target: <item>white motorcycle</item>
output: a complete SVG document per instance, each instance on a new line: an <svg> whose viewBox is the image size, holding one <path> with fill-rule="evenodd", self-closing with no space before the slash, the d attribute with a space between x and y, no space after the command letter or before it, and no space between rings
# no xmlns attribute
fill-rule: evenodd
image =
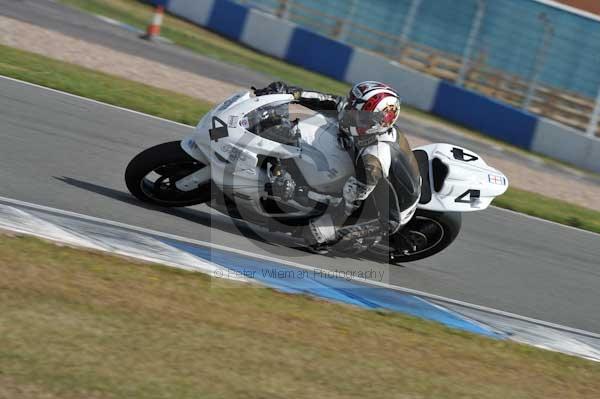
<svg viewBox="0 0 600 399"><path fill-rule="evenodd" d="M310 219L320 216L341 202L342 187L348 178L354 174L354 165L347 151L339 146L337 120L321 113L315 113L292 120L289 107L294 101L293 95L279 94L254 97L249 91L233 95L204 116L191 136L183 140L160 144L138 154L127 166L125 178L129 191L140 200L166 207L183 207L206 203L231 217L299 238ZM355 256L359 253L393 263L415 261L438 253L450 245L458 235L461 225L461 213L486 209L495 197L504 193L509 185L506 176L488 165L475 153L457 146L437 143L419 147L411 151L404 135L400 136L393 148L393 157L388 180L400 208L403 227L391 236L376 234L371 237L354 238L350 231L343 237L345 254ZM358 220L377 217L367 199L359 211Z"/></svg>

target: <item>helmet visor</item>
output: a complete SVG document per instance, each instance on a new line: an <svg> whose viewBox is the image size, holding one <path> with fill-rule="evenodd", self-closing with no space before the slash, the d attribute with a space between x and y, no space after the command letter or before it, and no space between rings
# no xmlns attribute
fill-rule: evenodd
<svg viewBox="0 0 600 399"><path fill-rule="evenodd" d="M339 118L339 126L344 130L349 130L350 128L354 128L362 134L378 133L383 127L383 123L385 119L383 112L379 112L355 110L345 110L340 111Z"/></svg>

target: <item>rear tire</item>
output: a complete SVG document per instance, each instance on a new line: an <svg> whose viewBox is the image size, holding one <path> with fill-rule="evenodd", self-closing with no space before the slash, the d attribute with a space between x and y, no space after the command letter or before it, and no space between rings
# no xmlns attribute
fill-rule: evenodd
<svg viewBox="0 0 600 399"><path fill-rule="evenodd" d="M195 205L207 202L211 199L210 181L191 191L180 191L175 185L176 181L207 166L187 154L181 147L181 141L173 141L155 146L145 150L132 159L125 170L125 181L130 193L143 202L152 203L165 207L182 207ZM150 175L158 176L155 182L151 180Z"/></svg>
<svg viewBox="0 0 600 399"><path fill-rule="evenodd" d="M388 247L387 255L382 249L371 248L368 250L383 261L387 258L387 261L392 264L411 262L430 257L443 251L456 239L460 231L462 223L462 217L460 213L454 212L437 212L421 210L419 209L411 221L398 233L390 237L389 242L385 243ZM406 253L403 251L406 247L406 241L401 235L410 237L415 244L419 244L416 251L409 251Z"/></svg>

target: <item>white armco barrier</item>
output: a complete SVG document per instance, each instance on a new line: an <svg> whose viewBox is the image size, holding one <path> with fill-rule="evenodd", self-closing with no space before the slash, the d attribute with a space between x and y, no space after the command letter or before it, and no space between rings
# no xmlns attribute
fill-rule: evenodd
<svg viewBox="0 0 600 399"><path fill-rule="evenodd" d="M202 26L206 26L210 18L215 0L171 0L168 4L168 11L172 13Z"/></svg>
<svg viewBox="0 0 600 399"><path fill-rule="evenodd" d="M569 163L584 169L600 172L600 139L587 136L577 130L545 118L539 118L533 140L531 149L535 152Z"/></svg>
<svg viewBox="0 0 600 399"><path fill-rule="evenodd" d="M432 110L440 80L408 68L388 59L355 47L344 79L348 82L358 82L367 80L371 80L375 78L388 84L395 88L400 94L403 101L412 106L421 110L428 111Z"/></svg>
<svg viewBox="0 0 600 399"><path fill-rule="evenodd" d="M248 14L245 27L240 38L241 42L249 46L266 54L279 58L285 58L286 54L295 26L295 25L272 15L251 9Z"/></svg>

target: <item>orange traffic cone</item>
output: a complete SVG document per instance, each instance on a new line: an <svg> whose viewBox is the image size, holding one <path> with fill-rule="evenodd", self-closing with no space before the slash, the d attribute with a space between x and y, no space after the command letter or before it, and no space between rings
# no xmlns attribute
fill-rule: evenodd
<svg viewBox="0 0 600 399"><path fill-rule="evenodd" d="M164 11L164 6L160 5L157 5L151 22L147 29L146 33L141 37L148 40L153 40L160 36L161 27L163 19Z"/></svg>

